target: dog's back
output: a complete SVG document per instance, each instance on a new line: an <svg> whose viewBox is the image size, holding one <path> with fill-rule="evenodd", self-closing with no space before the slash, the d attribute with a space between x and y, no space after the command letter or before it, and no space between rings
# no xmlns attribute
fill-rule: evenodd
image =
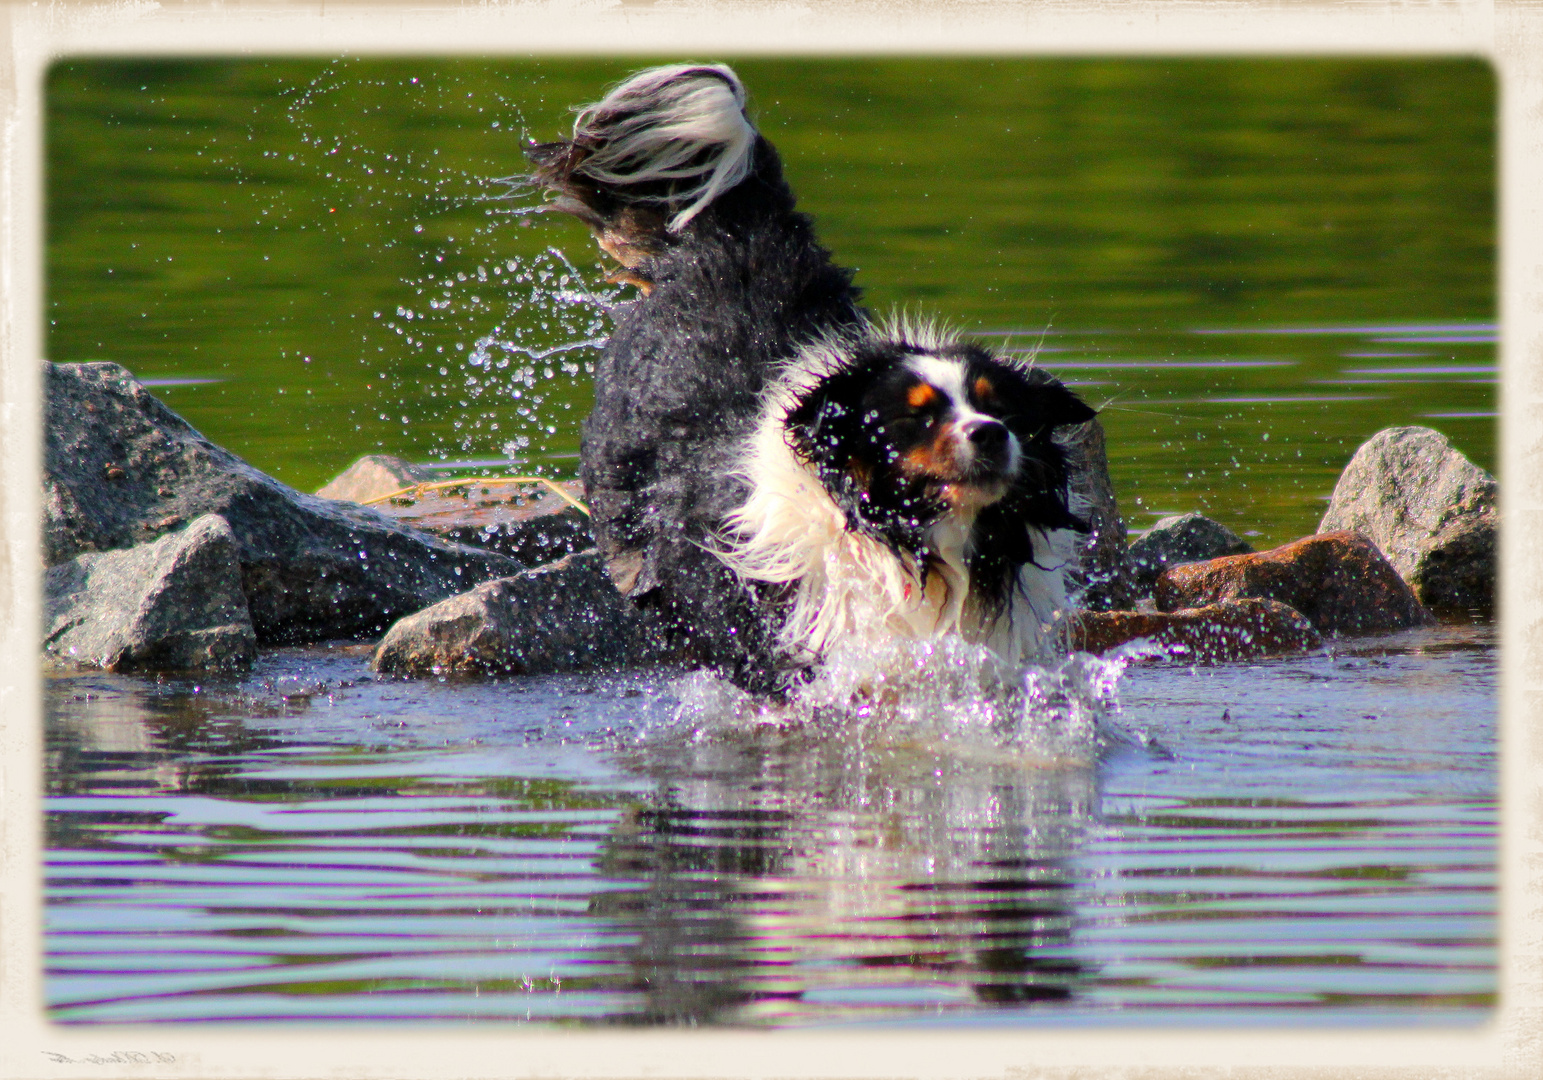
<svg viewBox="0 0 1543 1080"><path fill-rule="evenodd" d="M728 68L690 66L643 71L579 114L573 139L531 148L538 181L558 195L552 206L585 220L643 294L616 313L614 329L596 371L594 410L583 427L582 474L599 544L619 589L661 617L664 628L700 660L721 666L754 690L773 687L774 633L746 588L705 546L747 492L733 477L736 454L757 419L761 394L778 365L817 336L857 326L864 319L850 272L833 265L806 216L797 212L775 148L744 117L744 90Z"/></svg>

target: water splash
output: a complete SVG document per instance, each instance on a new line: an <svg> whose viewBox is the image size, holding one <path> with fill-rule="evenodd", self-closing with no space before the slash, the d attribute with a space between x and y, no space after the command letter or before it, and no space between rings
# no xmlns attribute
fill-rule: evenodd
<svg viewBox="0 0 1543 1080"><path fill-rule="evenodd" d="M957 758L984 755L1017 760L1021 765L1089 765L1108 744L1121 739L1109 723L1118 708L1117 688L1124 669L1140 655L1122 650L1103 658L1077 653L1056 663L1014 670L987 649L952 636L930 641L892 641L878 647L839 647L822 665L815 677L779 703L753 697L715 676L698 671L671 686L680 703L669 723L673 733L701 743L720 738L737 739L754 730L794 731L821 739L856 738L870 744L927 749Z"/></svg>
<svg viewBox="0 0 1543 1080"><path fill-rule="evenodd" d="M413 251L420 271L402 278L397 295L375 305L360 333L360 362L372 373L367 388L378 397L362 406L372 427L401 423L392 444L443 460L501 458L530 472L570 472L596 352L605 343L610 309L624 290L594 283L536 230L540 207L535 193L507 174L511 162L523 162L519 139L528 127L516 96L437 74L432 65L404 65L400 78L371 78L346 59L330 65L308 84L288 90L287 114L299 141L289 158L304 165L322 194L317 205L276 200L260 224L341 231L347 220L369 219L345 240L364 249L404 246ZM368 113L387 97L409 102L408 114L441 117L447 134L443 145L422 146L421 134L400 137L412 149L372 146L357 135L359 110ZM334 210L363 202L370 208L366 215L338 215Z"/></svg>
<svg viewBox="0 0 1543 1080"><path fill-rule="evenodd" d="M550 246L533 258L509 258L490 267L479 265L473 273L431 274L411 285L428 300L426 309L399 308L395 319L386 319L386 326L426 357L428 397L444 402L454 416L451 441L435 447L437 457L498 455L541 472L571 439L579 418L573 414L576 385L582 376L593 374L596 352L604 346L613 295L597 293L562 251ZM438 344L431 356L423 346L425 326L438 322L459 326L480 321L492 324L469 344L457 341L449 354Z"/></svg>

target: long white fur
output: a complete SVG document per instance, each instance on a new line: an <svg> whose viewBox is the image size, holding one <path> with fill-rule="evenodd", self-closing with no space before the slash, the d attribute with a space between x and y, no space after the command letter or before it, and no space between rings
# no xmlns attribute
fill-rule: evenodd
<svg viewBox="0 0 1543 1080"><path fill-rule="evenodd" d="M658 180L693 180L697 183L675 193L668 201L686 201L686 205L671 217L666 228L676 233L720 194L742 181L751 169L756 130L745 115L746 93L736 74L726 65L674 65L643 70L617 85L601 101L581 108L574 124L574 140L599 140L593 153L574 171L600 182L623 185Z"/></svg>
<svg viewBox="0 0 1543 1080"><path fill-rule="evenodd" d="M873 538L849 529L844 515L813 471L791 448L783 422L789 410L826 375L840 368L857 341L849 337L823 340L803 349L768 391L761 416L739 468L752 489L747 501L727 520L732 539L720 557L744 579L790 586L793 595L780 644L805 662L819 659L838 643L857 640L877 644L888 638L928 640L952 633L986 646L1014 668L1065 650L1061 615L1069 608L1064 570L1077 558L1076 534L1067 529L1035 534L1036 552L1049 552L1045 567L1024 565L1006 611L988 620L971 595L966 559L973 516L947 515L931 528L927 543L938 559L923 583L920 568ZM866 329L865 334L897 336L924 354L945 346L952 336L933 325L897 321Z"/></svg>

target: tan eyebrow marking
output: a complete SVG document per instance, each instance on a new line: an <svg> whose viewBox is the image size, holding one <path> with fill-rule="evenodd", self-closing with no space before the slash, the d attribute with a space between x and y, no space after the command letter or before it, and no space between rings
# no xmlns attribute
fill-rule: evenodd
<svg viewBox="0 0 1543 1080"><path fill-rule="evenodd" d="M977 399L986 400L993 396L995 387L985 375L977 377L973 387Z"/></svg>
<svg viewBox="0 0 1543 1080"><path fill-rule="evenodd" d="M908 391L906 396L907 404L912 408L919 409L927 407L936 401L939 393L929 383L921 382L911 387Z"/></svg>

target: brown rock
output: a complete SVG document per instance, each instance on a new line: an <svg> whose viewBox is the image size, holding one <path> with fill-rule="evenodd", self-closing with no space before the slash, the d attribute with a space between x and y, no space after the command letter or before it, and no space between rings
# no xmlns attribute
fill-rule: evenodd
<svg viewBox="0 0 1543 1080"><path fill-rule="evenodd" d="M1220 601L1203 607L1170 612L1113 611L1104 612L1081 611L1073 624L1071 642L1074 649L1101 654L1131 641L1147 639L1176 653L1182 649L1188 658L1206 662L1227 662L1316 649L1323 645L1321 636L1301 613L1279 601L1257 598Z"/></svg>
<svg viewBox="0 0 1543 1080"><path fill-rule="evenodd" d="M1429 624L1434 621L1412 590L1374 544L1360 533L1343 531L1314 535L1262 553L1236 555L1168 568L1155 582L1153 595L1157 608L1164 612L1199 607L1224 600L1256 597L1277 600L1299 611L1322 634L1379 632Z"/></svg>
<svg viewBox="0 0 1543 1080"><path fill-rule="evenodd" d="M436 490L377 504L375 508L387 516L451 541L483 548L511 557L527 567L538 566L595 546L588 516L546 485L468 482L453 488ZM556 485L572 499L582 502L585 494L581 483L560 480Z"/></svg>

